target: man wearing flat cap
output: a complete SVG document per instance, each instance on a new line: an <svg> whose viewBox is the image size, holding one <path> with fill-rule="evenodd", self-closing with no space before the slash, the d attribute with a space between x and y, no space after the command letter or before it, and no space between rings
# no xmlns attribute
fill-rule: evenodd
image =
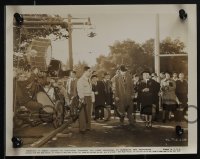
<svg viewBox="0 0 200 159"><path fill-rule="evenodd" d="M125 115L126 111L127 112L127 116L130 124L133 124L134 120L133 119L132 113L133 107L133 100L132 102L133 96L133 85L131 76L127 70L128 69L124 66L126 65L121 65L119 69L119 73L115 78L113 82L115 88L114 95L115 99L115 103L118 108L119 112L121 113L121 117L120 122L122 122L123 123Z"/></svg>

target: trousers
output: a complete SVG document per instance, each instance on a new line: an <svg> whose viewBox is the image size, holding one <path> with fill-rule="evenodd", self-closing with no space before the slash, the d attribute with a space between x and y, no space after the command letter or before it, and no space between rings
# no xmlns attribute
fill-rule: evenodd
<svg viewBox="0 0 200 159"><path fill-rule="evenodd" d="M92 97L90 96L86 96L84 97L85 107L84 105L79 114L79 130L81 131L85 131L87 129L91 129L91 117L92 113L91 115L92 101Z"/></svg>

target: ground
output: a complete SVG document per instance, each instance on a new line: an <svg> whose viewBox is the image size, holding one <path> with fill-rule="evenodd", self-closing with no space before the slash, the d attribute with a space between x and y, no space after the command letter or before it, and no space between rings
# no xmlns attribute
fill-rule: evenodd
<svg viewBox="0 0 200 159"><path fill-rule="evenodd" d="M97 122L92 119L92 130L88 131L84 134L79 133L78 121L65 128L62 132L60 132L45 144L41 147L142 147L155 146L153 147L162 146L187 146L188 142L188 135L187 122L177 122L173 121L164 123L160 122L154 122L152 128L146 128L143 122L138 115L136 122L133 126L129 126L127 119L125 120L124 125L121 125L118 118L112 117L109 121L103 122ZM54 130L52 124L45 124L45 123L35 127L26 127L18 129L15 134L23 137L24 143L24 147L29 147L31 143L36 141L43 136ZM180 138L176 135L175 129L176 125L181 125L184 130L184 135Z"/></svg>
<svg viewBox="0 0 200 159"><path fill-rule="evenodd" d="M175 131L175 127L176 123L174 122L166 124L160 123L154 123L153 128L148 128L144 127L144 123L141 122L137 123L133 126L129 126L127 122L122 126L118 124L120 124L118 120L112 120L105 123L98 123L92 120L92 131L88 131L84 134L79 134L78 123L72 124L73 125L61 133L64 134L70 134L65 136L59 135L48 142L42 147L58 147L56 146L63 147L116 147L134 147L139 146L143 147L150 146L187 146L187 129L188 128L184 127L185 132L181 139L177 137ZM184 125L187 123L183 124Z"/></svg>

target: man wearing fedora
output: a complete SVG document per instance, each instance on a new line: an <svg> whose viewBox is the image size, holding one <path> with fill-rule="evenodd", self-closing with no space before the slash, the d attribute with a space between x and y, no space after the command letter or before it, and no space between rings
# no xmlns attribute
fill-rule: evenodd
<svg viewBox="0 0 200 159"><path fill-rule="evenodd" d="M132 115L133 109L133 100L132 100L134 96L133 95L133 85L131 76L128 71L125 65L121 65L119 69L119 73L115 78L113 81L113 84L115 88L114 95L115 99L115 103L118 109L121 114L120 122L122 123L124 122L124 118L127 111L127 117L129 120L129 124L133 125L134 119Z"/></svg>

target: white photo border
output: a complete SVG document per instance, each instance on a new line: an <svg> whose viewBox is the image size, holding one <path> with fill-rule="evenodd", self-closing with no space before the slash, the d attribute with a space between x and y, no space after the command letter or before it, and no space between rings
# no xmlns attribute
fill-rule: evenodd
<svg viewBox="0 0 200 159"><path fill-rule="evenodd" d="M197 154L197 123L188 124L188 146L184 147L172 147L173 152L169 151L165 151L165 149L169 149L169 147L114 147L110 148L102 147L92 148L88 147L82 148L19 148L17 149L12 147L12 142L11 142L13 126L12 119L13 113L12 109L13 101L12 97L13 89L13 74L11 73L13 70L13 66L12 64L13 58L12 54L13 50L13 15L17 12L23 14L58 14L61 12L65 12L66 8L68 9L69 13L75 9L79 10L79 12L85 11L85 6L95 10L96 7L102 7L106 8L105 11L109 11L109 7L116 11L126 11L126 8L132 8L133 13L145 13L154 14L161 13L159 14L171 13L178 14L179 9L185 9L188 14L188 45L187 43L188 51L188 92L188 105L192 105L197 106L197 9L196 11L197 5L193 4L188 4L166 5L162 4L162 5L100 5L94 5L86 6L80 5L72 6L73 5L64 6L6 6L6 68L6 103L5 107L6 111L6 152L6 156L31 156L70 155L103 155L136 154ZM188 111L188 118L194 118L195 115L197 119L197 111L195 114ZM89 153L84 154L82 150L89 150ZM43 151L44 149L46 153L42 153Z"/></svg>

